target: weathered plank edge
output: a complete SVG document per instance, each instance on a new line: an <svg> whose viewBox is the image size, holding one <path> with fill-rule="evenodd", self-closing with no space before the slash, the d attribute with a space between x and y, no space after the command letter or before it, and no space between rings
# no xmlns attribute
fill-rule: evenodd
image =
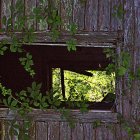
<svg viewBox="0 0 140 140"><path fill-rule="evenodd" d="M87 123L93 122L97 120L101 120L101 122L107 122L105 123L112 122L110 123L115 123L119 122L117 120L117 113L114 113L110 111L93 110L88 110L90 111L86 113L82 113L78 110L71 110L71 114L72 118L76 120L78 122L89 122ZM47 109L46 111L38 109L35 109L30 113L28 115L30 118L31 116L34 121L66 121L61 115L58 111L54 111L53 109ZM3 120L3 119L6 120L11 120L16 116L16 112L9 110L11 109L5 108L1 108L0 111L0 119ZM23 119L18 116L18 120L22 120Z"/></svg>
<svg viewBox="0 0 140 140"><path fill-rule="evenodd" d="M119 33L117 32L79 32L73 36L66 32L61 32L59 38L54 42L62 43L66 43L66 41L70 40L68 39L74 38L77 42L77 43L82 45L90 43L108 43L117 44L115 43L123 37L117 34L120 34L120 31ZM38 43L42 42L43 43L48 43L53 42L52 39L51 35L50 37L50 32L35 32L36 40L34 42ZM0 41L3 41L1 40L6 39L10 41L11 40L9 36L8 37L6 33L0 33ZM23 37L24 35L24 33L18 32L13 33L18 36L16 37L19 37L19 39Z"/></svg>

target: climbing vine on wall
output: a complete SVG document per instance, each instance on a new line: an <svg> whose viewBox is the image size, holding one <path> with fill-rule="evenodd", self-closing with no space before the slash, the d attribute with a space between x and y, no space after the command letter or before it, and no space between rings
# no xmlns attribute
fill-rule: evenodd
<svg viewBox="0 0 140 140"><path fill-rule="evenodd" d="M3 29L0 30L9 37L7 39L3 39L0 43L0 55L4 55L6 51L10 51L12 53L20 53L22 57L19 58L19 61L23 67L30 75L34 78L35 72L33 68L34 64L32 55L23 48L24 44L29 44L34 43L36 39L34 25L34 21L43 26L43 24L47 25L48 24L50 31L49 33L52 39L52 41L56 41L59 37L60 33L59 28L62 24L61 16L59 15L57 7L57 3L52 3L51 1L41 0L39 6L33 8L31 14L23 14L25 9L24 8L24 4L22 0L17 0L14 6L11 6L10 9L12 14L8 18L5 14L2 19ZM60 105L60 101L59 96L53 96L55 93L55 91L49 91L53 93L43 96L40 90L41 86L42 85L35 82L33 82L32 85L25 90L23 90L18 93L13 93L11 89L8 89L1 84L0 85L0 89L2 96L3 94L3 99L0 99L1 104L3 102L5 106L9 108L9 109L14 111L15 117L13 121L7 121L8 126L10 126L9 133L11 137L16 136L21 139L28 140L30 139L30 132L29 130L32 124L32 119L28 117L28 113L30 113L34 108L38 108L44 110L48 108L54 109L60 112L65 119L67 119L71 127L74 127L74 121L70 114L70 110L65 108L61 109L57 109ZM77 25L74 23L70 23L66 26L68 31L72 37L66 43L68 47L68 51L76 51L76 41L73 37L77 32ZM19 116L24 119L22 127L18 124L17 119ZM72 16L70 8L67 15L68 16ZM16 17L14 23L12 17ZM23 33L19 35L15 33L18 32ZM53 6L48 6L49 3Z"/></svg>
<svg viewBox="0 0 140 140"><path fill-rule="evenodd" d="M28 73L33 77L35 74L33 67L34 64L32 59L32 55L23 48L23 44L27 43L31 43L35 41L36 37L34 34L35 30L31 21L36 20L40 22L40 24L45 20L51 30L50 34L52 38L52 41L56 41L60 34L58 26L61 26L62 22L61 18L55 5L52 7L47 7L46 0L40 0L40 6L32 9L32 14L28 15L23 15L24 11L23 0L17 0L15 6L16 7L11 7L12 16L18 17L13 25L12 17L8 17L4 16L2 20L4 27L1 31L5 33L10 37L10 41L5 39L0 42L0 55L4 55L7 50L13 53L19 53L23 55L19 60L21 64ZM53 109L57 109L60 104L59 96L43 96L41 92L40 93L41 84L36 84L38 83L33 82L31 87L28 87L27 89L15 94L17 96L13 96L12 90L6 88L0 83L0 88L2 93L5 98L2 101L6 106L15 111L17 111L17 114L27 119L24 123L23 131L24 137L23 135L24 140L29 139L28 131L31 124L30 118L27 118L27 114L32 111L33 108L47 109L49 107ZM123 77L127 72L129 75L130 81L136 78L140 78L140 70L138 69L137 73L138 74L134 75L129 71L130 67L131 58L129 52L123 52L120 54L121 58L119 61L119 66L116 70L116 66L114 64L110 64L107 69L108 74L115 70L117 76ZM69 51L75 51L77 42L74 38L74 36L77 32L77 25L74 23L70 23L67 28L71 35L71 39L66 41ZM125 125L127 130L129 134L134 134L135 140L137 140L140 138L139 129L136 124L136 128L129 124ZM120 20L122 20L125 13L123 7L120 3L118 6L114 6L114 16ZM19 126L15 117L14 121L10 122L11 129L10 130L11 135L16 135L20 136L19 130ZM73 126L73 120L71 119L69 110L61 109L60 111L66 119L70 122L71 126ZM106 50L107 57L111 57L108 55L113 54L111 59L115 59L115 53L110 52L112 50ZM22 37L18 37L13 31L19 31L23 33ZM95 127L101 124L98 120L94 125ZM83 5L87 0L80 0ZM71 9L69 9L68 16L72 15L71 14ZM51 91L54 92L56 91Z"/></svg>

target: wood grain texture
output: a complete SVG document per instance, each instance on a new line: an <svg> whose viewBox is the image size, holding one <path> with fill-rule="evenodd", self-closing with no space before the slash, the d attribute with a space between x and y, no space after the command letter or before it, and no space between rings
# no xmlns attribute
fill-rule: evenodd
<svg viewBox="0 0 140 140"><path fill-rule="evenodd" d="M83 131L84 139L85 140L94 140L95 136L94 138L94 133L92 123L83 123L83 129L84 133Z"/></svg>
<svg viewBox="0 0 140 140"><path fill-rule="evenodd" d="M73 9L72 11L73 7L73 1L71 0L61 0L61 12L60 10L61 14L60 12L61 16L62 23L61 27L61 31L68 31L69 30L68 25L69 27L70 23L72 23L73 14L72 16L73 12L72 14Z"/></svg>
<svg viewBox="0 0 140 140"><path fill-rule="evenodd" d="M60 129L59 122L57 121L53 122L48 122L48 140L60 140L59 136L60 138L60 131L59 127Z"/></svg>
<svg viewBox="0 0 140 140"><path fill-rule="evenodd" d="M98 16L98 0L86 0L86 4L85 7L86 5L85 10L85 20L84 18L85 22L85 30L90 31L97 31L97 22L99 17Z"/></svg>
<svg viewBox="0 0 140 140"><path fill-rule="evenodd" d="M72 129L72 140L84 140L83 129L83 124L81 123L76 123L75 126L76 127Z"/></svg>
<svg viewBox="0 0 140 140"><path fill-rule="evenodd" d="M81 45L85 46L89 45L93 43L103 43L102 46L107 43L114 44L116 44L119 38L118 37L118 33L116 32L109 32L111 33L105 32L79 32L73 36L73 38L77 40L77 45ZM35 33L36 39L34 42L35 43L49 43L51 42L52 44L52 39L49 33L50 32L37 32ZM65 44L67 40L71 38L72 36L68 33L64 32L62 32L59 37L56 41L57 44L59 45L61 43ZM5 39L9 40L9 44L10 42L10 37L6 36L6 34L1 34L0 37L0 41L4 39ZM15 33L19 39L24 37L24 33Z"/></svg>
<svg viewBox="0 0 140 140"><path fill-rule="evenodd" d="M5 130L4 125L4 120L0 120L0 140L4 140L4 131L5 133L4 128Z"/></svg>
<svg viewBox="0 0 140 140"><path fill-rule="evenodd" d="M38 140L49 140L47 139L48 137L48 123L46 122L39 122L37 121L35 125L35 129L36 127L35 132L35 136L36 134L35 139Z"/></svg>
<svg viewBox="0 0 140 140"><path fill-rule="evenodd" d="M108 130L108 140L116 140L117 139L116 136L117 138L116 133L116 128L117 124L116 124L111 123L107 125L109 125L107 132ZM118 134L117 133L117 135L118 135ZM121 140L121 139L120 138L120 140Z"/></svg>
<svg viewBox="0 0 140 140"><path fill-rule="evenodd" d="M98 21L97 26L99 27L97 27L99 31L109 31L110 26L109 28L110 22L110 0L99 0L98 7L99 8L98 11Z"/></svg>
<svg viewBox="0 0 140 140"><path fill-rule="evenodd" d="M101 140L103 140L102 133L103 133L102 128L101 126L96 128L95 129L96 134L94 135L96 135L96 139Z"/></svg>
<svg viewBox="0 0 140 140"><path fill-rule="evenodd" d="M71 134L71 129L68 122L60 122L60 140L71 140L72 135Z"/></svg>
<svg viewBox="0 0 140 140"><path fill-rule="evenodd" d="M140 54L140 2L139 0L135 0L134 2L135 8L135 31L136 29L135 34L135 50L134 57L135 63L135 67L134 71L136 71L136 69L138 69L140 65L140 56L139 58ZM140 103L140 97L138 93L139 93L140 89L140 81L138 80L134 83L135 85L135 87L133 88L137 89L137 93L135 97L136 98L132 98L133 102L135 102L134 107L133 105L133 110L134 110L136 111L133 111L133 115L136 116L137 116L138 121L140 119L140 115L138 114L140 114L140 110L138 106Z"/></svg>
<svg viewBox="0 0 140 140"><path fill-rule="evenodd" d="M77 24L78 26L78 30L81 30L79 31L84 30L84 19L85 9L84 4L82 4L80 0L73 0L73 22Z"/></svg>
<svg viewBox="0 0 140 140"><path fill-rule="evenodd" d="M116 124L115 127L115 134L116 140L121 140L122 138L122 133L120 124Z"/></svg>
<svg viewBox="0 0 140 140"><path fill-rule="evenodd" d="M25 14L28 18L29 17L30 20L27 20L25 26L27 27L25 28L29 28L32 27L35 31L36 29L36 20L34 19L30 19L30 18L33 14L33 9L36 8L36 0L25 0L25 5L24 3L25 7Z"/></svg>
<svg viewBox="0 0 140 140"><path fill-rule="evenodd" d="M6 18L10 18L11 16L11 12L10 8L11 4L11 0L1 0L1 10L2 8L1 13L1 17L2 19L5 15ZM3 25L2 23L2 28L7 28Z"/></svg>
<svg viewBox="0 0 140 140"><path fill-rule="evenodd" d="M114 84L116 84L116 89L115 90L117 94L116 95L116 106L117 112L121 113L122 115L123 110L123 106L122 108L123 104L122 101L123 103L122 96L123 95L122 88L122 80L123 82L122 77L117 77L116 81L118 81ZM120 40L117 44L116 52L117 56L116 63L116 67L120 67L121 65L121 60L120 62L121 58L121 52L122 44Z"/></svg>
<svg viewBox="0 0 140 140"><path fill-rule="evenodd" d="M134 2L130 0L131 1L126 1L125 5L124 6L126 12L124 18L124 49L121 49L124 51L129 53L131 57L131 64L130 69L133 69L135 63L134 54L134 43L135 45L134 40L135 40L134 37L135 30L134 23L134 8L133 10L134 6ZM131 116L131 115L132 104L136 104L134 102L131 104L130 102L132 101L132 97L135 98L135 96L134 89L133 84L131 88L128 88L129 82L128 74L126 74L123 79L122 85L123 87L124 95L122 101L123 99L123 113L124 117L129 119ZM133 93L134 95L132 95Z"/></svg>
<svg viewBox="0 0 140 140"><path fill-rule="evenodd" d="M120 19L115 16L114 15L115 11L115 7L117 7L121 4L123 8L124 6L124 0L112 0L114 1L110 1L110 5L111 5L110 9L111 13L110 28L111 31L123 30L123 25L124 19Z"/></svg>
<svg viewBox="0 0 140 140"><path fill-rule="evenodd" d="M109 140L108 132L109 128L106 127L106 124L103 124L103 126L101 126L101 130L102 134L100 135L102 135L102 139L105 140Z"/></svg>
<svg viewBox="0 0 140 140"><path fill-rule="evenodd" d="M78 110L71 110L71 115L77 120L79 121L77 122L87 122L92 123L93 121L100 120L103 122L107 122L110 123L108 122L116 123L118 121L117 118L117 113L113 113L110 111L103 111L99 110L98 112L98 110L96 111L92 110L87 113L80 113L80 111ZM29 115L29 116L33 116L35 121L63 121L61 120L66 121L66 120L61 118L61 114L57 112L56 112L53 110L42 111L38 109L36 109L34 110ZM6 112L7 112L7 109L3 110L5 109L0 109L0 118L9 119L13 119L15 115L13 114L15 113L11 111L8 115ZM19 118L17 119L21 120L23 119Z"/></svg>

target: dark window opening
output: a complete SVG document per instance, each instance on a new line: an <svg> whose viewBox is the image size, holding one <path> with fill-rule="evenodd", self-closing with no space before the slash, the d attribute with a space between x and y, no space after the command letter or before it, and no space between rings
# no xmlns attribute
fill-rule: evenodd
<svg viewBox="0 0 140 140"><path fill-rule="evenodd" d="M50 92L51 88L54 92L54 84L52 74L53 76L54 69L59 68L58 73L60 76L59 81L57 82L59 90L55 92L61 93L62 102L64 97L68 98L67 94L74 93L78 93L77 95L81 96L83 91L86 92L93 92L91 91L95 89L98 88L100 89L100 84L95 87L97 88L91 88L91 82L89 85L87 82L87 89L86 86L85 81L80 80L77 75L86 77L83 79L95 77L93 71L92 73L93 69L96 73L101 73L101 72L105 73L105 68L112 62L110 59L106 58L106 54L104 52L104 47L77 47L77 51L69 52L66 47L62 46L43 46L35 45L33 46L25 46L25 49L31 53L33 55L34 65L35 70L36 74L34 78L33 79L28 75L20 64L18 60L19 56L19 54L6 53L4 56L0 56L0 65L2 66L0 70L0 76L1 83L3 83L6 87L11 89L15 92L18 92L30 86L33 81L35 81L38 83L42 83L42 89L41 89L43 94L46 95L46 91ZM96 99L95 100L96 96L84 93L86 95L85 97L88 99L89 105L90 103L89 108L94 109L110 109L113 105L113 103L109 102L101 102L108 92L110 93L112 91L107 91L107 93L104 89L103 94L98 94L100 99ZM71 72L75 75L76 79L72 78L72 83L68 80L67 79L69 73L69 76ZM71 84L77 84L77 86L82 87L82 89L79 88L77 89L76 85L71 86L69 85ZM71 99L72 102L80 101L80 99ZM73 90L72 87L76 87ZM90 97L86 97L86 96L92 96Z"/></svg>

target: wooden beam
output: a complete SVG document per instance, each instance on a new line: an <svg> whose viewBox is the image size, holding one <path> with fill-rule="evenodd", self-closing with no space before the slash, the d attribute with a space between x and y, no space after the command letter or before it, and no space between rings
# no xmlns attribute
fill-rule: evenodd
<svg viewBox="0 0 140 140"><path fill-rule="evenodd" d="M77 68L78 69L67 69L70 71L75 72L79 74L82 74L87 76L91 76L92 78L93 74L92 73L85 70L81 70Z"/></svg>
<svg viewBox="0 0 140 140"><path fill-rule="evenodd" d="M118 122L117 115L119 114L115 113L114 113L108 110L104 111L106 110L90 110L86 113L81 113L80 110L76 109L78 110L71 110L71 115L73 118L79 122L92 123L97 120L101 120L101 122L116 123ZM53 111L55 110L49 109L45 111L43 109L43 111L39 109L35 109L30 113L29 112L28 116L33 117L34 121L67 121L63 118L62 118L60 113L58 112ZM16 114L12 111L8 110L10 109L4 108L0 108L0 119L9 120L10 120L14 119ZM17 117L17 120L23 120L23 118Z"/></svg>
<svg viewBox="0 0 140 140"><path fill-rule="evenodd" d="M59 37L55 42L56 42L61 45L61 43L66 43L68 39L69 40L72 37L77 41L77 45L83 45L81 46L89 45L91 43L109 43L116 44L116 42L123 36L119 37L118 34L118 32L79 32L73 36L70 35L69 33L65 32L61 32L60 36ZM53 42L49 31L45 32L35 32L34 34L36 35L36 39L35 43L40 43L38 42L47 43L51 43ZM10 43L10 37L9 39L6 33L5 33L1 35L0 36L0 41L4 39L5 38L9 40ZM15 32L15 33L19 39L23 38L24 34L24 33L19 32Z"/></svg>
<svg viewBox="0 0 140 140"><path fill-rule="evenodd" d="M62 69L60 69L61 79L61 86L63 99L65 99L65 87L64 74L64 70Z"/></svg>

